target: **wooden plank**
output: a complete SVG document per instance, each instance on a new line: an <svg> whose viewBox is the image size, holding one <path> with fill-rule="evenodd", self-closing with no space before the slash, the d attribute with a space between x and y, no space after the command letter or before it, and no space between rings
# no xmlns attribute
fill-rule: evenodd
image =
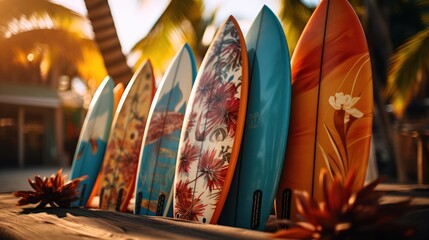
<svg viewBox="0 0 429 240"><path fill-rule="evenodd" d="M55 208L33 209L34 205L21 207L15 206L17 199L10 194L0 194L0 239L62 239L65 237L71 239L155 239L252 239L265 239L270 237L269 233L260 232L223 226L195 223L160 217L139 216L125 213L86 209L82 208Z"/></svg>
<svg viewBox="0 0 429 240"><path fill-rule="evenodd" d="M139 216L128 213L114 212L93 209L77 208L54 208L34 209L35 205L20 207L16 205L18 199L9 193L1 193L0 198L0 239L105 239L220 239L224 240L233 239L266 239L270 237L270 232L261 232L216 225L203 224L161 217ZM411 196L412 203L415 207L411 212L405 215L401 221L411 223L416 226L416 239L426 239L429 234L426 224L429 220L429 185L421 185L381 184L376 189L380 191L384 191L388 194L383 198L383 203L389 203L403 200ZM275 218L271 218L267 231L276 231Z"/></svg>

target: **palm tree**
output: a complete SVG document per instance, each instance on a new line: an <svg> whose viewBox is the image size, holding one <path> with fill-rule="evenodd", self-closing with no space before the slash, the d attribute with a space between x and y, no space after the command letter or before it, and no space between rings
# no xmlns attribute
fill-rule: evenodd
<svg viewBox="0 0 429 240"><path fill-rule="evenodd" d="M203 19L203 0L172 0L162 15L154 25L146 37L137 43L132 49L128 57L134 60L133 65L135 70L144 60L150 58L156 75L160 77L171 59L184 43L188 43L193 49L197 59L201 59L205 52L207 47L200 43L207 25L211 23L215 15L214 12L209 19ZM131 77L132 73L128 65L126 56L122 53L120 42L117 35L115 26L107 0L84 0L88 11L88 17L91 21L95 36L95 40L101 51L109 75L117 82L122 82L127 83Z"/></svg>
<svg viewBox="0 0 429 240"><path fill-rule="evenodd" d="M387 96L390 97L396 114L400 118L404 116L404 112L411 101L419 93L423 93L423 97L427 97L427 93L424 88L420 88L428 81L429 65L428 57L429 53L429 13L424 10L429 8L429 0L418 0L415 8L420 10L418 15L424 28L408 38L408 40L400 46L391 58L391 62L386 89Z"/></svg>
<svg viewBox="0 0 429 240"><path fill-rule="evenodd" d="M216 12L213 12L207 20L203 18L204 5L202 0L172 0L163 13L151 29L148 34L133 47L130 53L130 59L136 59L135 68L139 66L144 60L150 58L156 75L160 77L168 65L171 59L184 43L188 43L193 50L198 62L203 58L207 48L202 42L203 35L208 25L212 23Z"/></svg>
<svg viewBox="0 0 429 240"><path fill-rule="evenodd" d="M85 79L90 89L94 90L106 75L104 64L96 44L92 41L91 26L86 18L75 13L64 7L45 0L2 0L0 4L0 63L0 81L11 82L16 82L22 85L36 85L55 90L59 89L60 76L65 75L72 77L78 76ZM47 117L54 124L45 131L51 131L52 143L56 154L55 159L63 166L69 165L64 160L63 123L69 119L62 117L67 111L61 107L55 107L52 115ZM18 158L22 164L24 155L21 150ZM25 120L25 105L23 110L24 116L20 118ZM26 144L20 144L21 148Z"/></svg>
<svg viewBox="0 0 429 240"><path fill-rule="evenodd" d="M11 81L19 81L32 82L48 86L56 86L60 75L79 76L88 80L92 79L94 83L101 82L106 73L100 54L91 38L89 22L83 17L62 6L43 0L34 0L29 2L24 0L16 0L14 1L0 1L0 60L2 64L0 68L0 79Z"/></svg>
<svg viewBox="0 0 429 240"><path fill-rule="evenodd" d="M304 4L300 1L292 0L281 0L280 3L280 9L279 16L282 22L282 23L288 43L289 50L291 55L294 51L299 38L314 9L314 8L308 6Z"/></svg>
<svg viewBox="0 0 429 240"><path fill-rule="evenodd" d="M90 19L97 44L101 52L108 73L116 83L122 82L126 85L132 76L132 72L127 63L126 58L122 51L121 46L107 0L84 0L88 13L88 18Z"/></svg>

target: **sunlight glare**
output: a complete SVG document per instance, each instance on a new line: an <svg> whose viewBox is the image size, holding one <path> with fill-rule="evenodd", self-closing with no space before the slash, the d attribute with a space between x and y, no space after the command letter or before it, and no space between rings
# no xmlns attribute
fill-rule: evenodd
<svg viewBox="0 0 429 240"><path fill-rule="evenodd" d="M208 46L211 42L215 34L216 30L216 26L212 24L208 26L207 27L205 31L202 39L202 43L204 46Z"/></svg>
<svg viewBox="0 0 429 240"><path fill-rule="evenodd" d="M30 63L31 62L34 60L34 54L30 53L27 55L27 59Z"/></svg>
<svg viewBox="0 0 429 240"><path fill-rule="evenodd" d="M7 27L6 28L3 32L3 37L8 38L14 35L22 32L29 31L36 29L50 29L54 27L54 24L52 20L47 14L43 14L43 16L38 16L34 15L29 17L23 16L16 18L9 22Z"/></svg>

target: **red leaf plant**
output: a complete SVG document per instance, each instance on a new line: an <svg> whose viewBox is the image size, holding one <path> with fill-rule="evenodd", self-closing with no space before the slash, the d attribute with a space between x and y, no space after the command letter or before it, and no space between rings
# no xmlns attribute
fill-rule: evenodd
<svg viewBox="0 0 429 240"><path fill-rule="evenodd" d="M400 225L394 221L398 219L410 209L410 200L406 200L401 202L388 204L381 204L381 199L384 193L374 190L381 180L379 178L358 191L354 192L353 189L356 171L351 171L343 182L340 177L335 177L332 182L328 178L327 170L321 172L320 177L324 195L324 201L319 203L315 200L305 191L295 191L298 214L298 216L302 221L295 223L290 223L290 228L277 231L273 236L277 238L298 239L401 239L408 238L414 234L414 230L408 226Z"/></svg>
<svg viewBox="0 0 429 240"><path fill-rule="evenodd" d="M56 174L48 178L44 177L43 179L36 175L34 181L28 178L28 182L35 191L18 191L13 194L17 197L21 199L17 202L19 206L30 204L34 204L39 203L35 208L42 208L49 204L53 207L69 207L71 203L79 199L78 194L77 188L81 182L87 177L83 176L72 180L66 183L65 182L67 175L62 175L62 168Z"/></svg>

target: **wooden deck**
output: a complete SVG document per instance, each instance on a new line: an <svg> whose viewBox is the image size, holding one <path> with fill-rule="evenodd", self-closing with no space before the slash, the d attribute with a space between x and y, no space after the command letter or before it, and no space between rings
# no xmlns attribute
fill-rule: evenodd
<svg viewBox="0 0 429 240"><path fill-rule="evenodd" d="M31 206L16 207L17 199L9 193L0 193L0 239L220 239L224 240L231 239L269 239L272 233L253 231L216 225L194 223L159 217L137 216L132 214L80 208L53 208L35 209ZM427 225L429 221L429 185L391 185L385 184L378 186L379 190L387 191L388 195L382 200L387 203L398 201L408 197L413 197L414 210L399 221L406 221L416 225L417 233L415 239L429 239L429 229ZM276 230L272 226L271 231Z"/></svg>
<svg viewBox="0 0 429 240"><path fill-rule="evenodd" d="M221 239L225 240L230 239L268 239L271 234L235 228L213 225L193 223L165 218L157 217L137 216L132 214L79 208L54 208L34 209L27 206L21 207L16 206L17 198L10 194L0 194L0 239Z"/></svg>

